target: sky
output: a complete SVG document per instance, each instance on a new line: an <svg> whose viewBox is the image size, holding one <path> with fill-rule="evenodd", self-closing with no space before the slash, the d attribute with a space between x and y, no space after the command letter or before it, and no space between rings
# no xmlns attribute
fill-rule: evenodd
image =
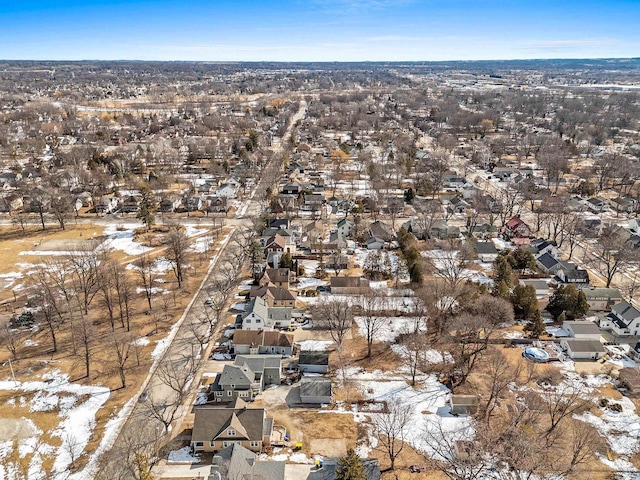
<svg viewBox="0 0 640 480"><path fill-rule="evenodd" d="M263 1L235 0L83 0L0 0L0 59L49 60L163 60L208 61L422 61L510 59L640 57L640 0L283 0Z"/></svg>

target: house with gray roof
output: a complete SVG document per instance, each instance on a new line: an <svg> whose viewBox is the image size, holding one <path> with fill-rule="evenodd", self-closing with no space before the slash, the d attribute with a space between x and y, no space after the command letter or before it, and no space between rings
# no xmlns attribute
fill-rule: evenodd
<svg viewBox="0 0 640 480"><path fill-rule="evenodd" d="M212 405L194 406L194 425L192 431L191 446L195 452L218 452L234 444L238 444L254 452L260 452L264 446L270 445L273 431L273 419L268 417L264 408L250 408L248 404L240 399L226 406Z"/></svg>
<svg viewBox="0 0 640 480"><path fill-rule="evenodd" d="M587 286L580 286L592 311L609 311L611 307L622 300L622 296L619 290L615 288L610 288Z"/></svg>
<svg viewBox="0 0 640 480"><path fill-rule="evenodd" d="M556 258L549 253L544 253L536 259L536 264L539 269L545 273L553 275L563 266L561 262Z"/></svg>
<svg viewBox="0 0 640 480"><path fill-rule="evenodd" d="M493 263L497 258L499 253L495 246L494 242L477 242L473 245L477 253L479 260L486 263Z"/></svg>
<svg viewBox="0 0 640 480"><path fill-rule="evenodd" d="M239 324L243 330L272 330L275 328L285 328L290 326L292 318L292 308L288 307L269 307L266 300L260 297L254 297L247 305L246 311L238 316L235 324Z"/></svg>
<svg viewBox="0 0 640 480"><path fill-rule="evenodd" d="M281 355L263 355L257 354L255 355L237 355L233 365L225 365L222 372L217 376L209 391L216 403L228 402L239 398L245 401L252 401L266 386L274 384L278 386L281 382Z"/></svg>
<svg viewBox="0 0 640 480"><path fill-rule="evenodd" d="M605 350L603 345L599 340L570 338L562 338L560 344L560 345L564 352L573 360L597 360L605 354Z"/></svg>
<svg viewBox="0 0 640 480"><path fill-rule="evenodd" d="M213 458L210 472L208 476L208 480L230 479L257 479L284 480L285 462L283 461L260 460L254 452L244 447L241 444L235 443L218 452Z"/></svg>
<svg viewBox="0 0 640 480"><path fill-rule="evenodd" d="M609 330L616 335L621 337L628 336L636 336L640 335L640 310L626 301L623 301L613 306L611 311L606 317L599 319L599 327L605 330Z"/></svg>

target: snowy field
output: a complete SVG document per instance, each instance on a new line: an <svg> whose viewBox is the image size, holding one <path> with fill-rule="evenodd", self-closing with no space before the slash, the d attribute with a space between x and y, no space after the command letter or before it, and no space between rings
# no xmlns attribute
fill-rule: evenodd
<svg viewBox="0 0 640 480"><path fill-rule="evenodd" d="M375 323L376 327L373 338L374 340L382 342L393 342L400 334L414 332L416 328L416 324L423 324L418 317L376 317ZM366 338L367 334L367 317L353 317L359 328L360 335Z"/></svg>
<svg viewBox="0 0 640 480"><path fill-rule="evenodd" d="M121 420L117 417L108 423L104 433L103 441L97 452L92 455L88 464L84 471L69 475L68 470L73 458L82 455L94 431L96 413L110 397L110 388L99 386L88 386L70 383L68 376L57 371L42 375L40 381L17 382L11 381L0 381L0 390L15 392L15 396L6 404L24 407L28 406L30 412L40 412L57 411L59 419L57 427L48 433L52 436L59 437L62 445L55 447L41 440L42 431L31 419L24 419L29 428L31 436L19 440L3 439L0 443L0 479L17 480L21 478L18 467L6 458L17 448L19 458L30 456L28 475L28 480L40 480L49 479L58 480L91 478L87 474L95 466L95 462L104 445L111 440L117 424ZM47 473L42 470L43 461L48 458L53 459L52 471Z"/></svg>

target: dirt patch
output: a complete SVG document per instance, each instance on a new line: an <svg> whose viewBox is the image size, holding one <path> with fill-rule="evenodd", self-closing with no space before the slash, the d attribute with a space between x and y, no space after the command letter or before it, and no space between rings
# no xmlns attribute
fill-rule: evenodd
<svg viewBox="0 0 640 480"><path fill-rule="evenodd" d="M328 457L340 457L345 455L347 450L345 439L327 438L315 438L310 441L310 450L312 455L321 454Z"/></svg>

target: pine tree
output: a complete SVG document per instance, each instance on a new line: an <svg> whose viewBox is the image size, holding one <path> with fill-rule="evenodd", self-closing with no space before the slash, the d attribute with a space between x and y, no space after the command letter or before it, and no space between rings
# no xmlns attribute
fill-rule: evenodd
<svg viewBox="0 0 640 480"><path fill-rule="evenodd" d="M540 310L536 310L533 317L524 327L524 331L532 338L538 338L546 332L545 326L543 322Z"/></svg>
<svg viewBox="0 0 640 480"><path fill-rule="evenodd" d="M144 185L140 190L141 196L142 197L138 206L137 218L141 220L146 227L148 231L155 222L155 214L157 211L157 202L155 196L148 186Z"/></svg>
<svg viewBox="0 0 640 480"><path fill-rule="evenodd" d="M361 460L357 455L353 449L349 449L344 457L340 458L336 469L335 480L366 480L367 476L364 471L364 467Z"/></svg>
<svg viewBox="0 0 640 480"><path fill-rule="evenodd" d="M496 259L493 266L494 274L494 280L496 284L498 284L503 281L504 281L508 288L512 288L514 283L513 276L513 272L510 264L507 258L503 255L499 255Z"/></svg>
<svg viewBox="0 0 640 480"><path fill-rule="evenodd" d="M148 462L147 456L141 452L135 452L135 464L137 471L139 480L152 480L153 478L151 474Z"/></svg>

